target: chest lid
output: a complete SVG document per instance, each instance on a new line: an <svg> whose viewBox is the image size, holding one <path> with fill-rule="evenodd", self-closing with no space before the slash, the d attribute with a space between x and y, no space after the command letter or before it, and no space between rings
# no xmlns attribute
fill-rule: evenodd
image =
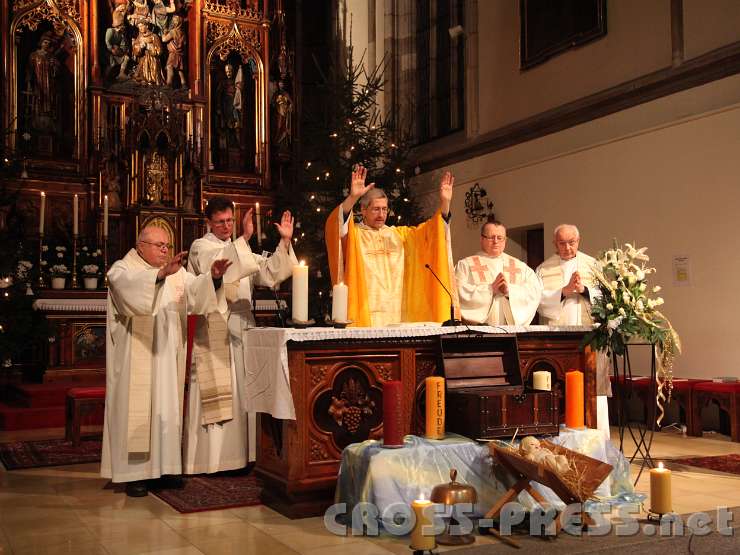
<svg viewBox="0 0 740 555"><path fill-rule="evenodd" d="M515 334L471 334L467 335L440 336L440 356L439 367L443 369L448 390L456 390L461 388L522 385L523 381L520 367L517 340Z"/></svg>

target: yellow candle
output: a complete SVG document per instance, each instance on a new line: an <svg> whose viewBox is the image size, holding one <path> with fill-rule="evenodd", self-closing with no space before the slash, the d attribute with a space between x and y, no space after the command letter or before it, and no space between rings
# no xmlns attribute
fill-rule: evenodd
<svg viewBox="0 0 740 555"><path fill-rule="evenodd" d="M665 468L660 461L658 468L650 469L650 498L651 512L659 514L664 514L672 512L671 485L671 471Z"/></svg>
<svg viewBox="0 0 740 555"><path fill-rule="evenodd" d="M551 376L549 371L535 371L533 374L533 388L536 390L551 391Z"/></svg>
<svg viewBox="0 0 740 555"><path fill-rule="evenodd" d="M445 391L444 378L440 377L429 377L425 379L426 391L426 433L425 435L427 439L442 439L445 435Z"/></svg>
<svg viewBox="0 0 740 555"><path fill-rule="evenodd" d="M332 320L335 322L347 322L348 294L348 287L341 282L333 286L332 295Z"/></svg>
<svg viewBox="0 0 740 555"><path fill-rule="evenodd" d="M46 198L45 192L41 192L40 205L40 211L39 230L39 234L43 235L44 231L45 210Z"/></svg>
<svg viewBox="0 0 740 555"><path fill-rule="evenodd" d="M108 197L106 194L104 197L104 215L103 236L108 238L108 232L109 210L109 202Z"/></svg>
<svg viewBox="0 0 740 555"><path fill-rule="evenodd" d="M306 322L308 319L308 266L306 266L304 261L300 261L300 264L293 266L292 279L292 319L297 322Z"/></svg>
<svg viewBox="0 0 740 555"><path fill-rule="evenodd" d="M411 505L415 518L415 522L411 534L411 549L416 550L431 550L436 548L436 538L431 528L432 522L431 513L432 502L428 500L414 500ZM425 526L427 529L427 534L423 534Z"/></svg>

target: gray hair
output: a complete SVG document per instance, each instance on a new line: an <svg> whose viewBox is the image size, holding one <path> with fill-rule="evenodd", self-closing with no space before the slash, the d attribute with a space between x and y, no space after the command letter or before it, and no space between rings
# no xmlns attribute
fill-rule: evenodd
<svg viewBox="0 0 740 555"><path fill-rule="evenodd" d="M580 239L580 233L576 225L570 224L560 224L554 229L553 236L555 239L560 231L568 230L569 229L575 231L576 237Z"/></svg>
<svg viewBox="0 0 740 555"><path fill-rule="evenodd" d="M366 208L370 205L373 200L379 199L388 198L385 192L381 189L377 188L373 188L366 192L360 199L360 205L362 209Z"/></svg>

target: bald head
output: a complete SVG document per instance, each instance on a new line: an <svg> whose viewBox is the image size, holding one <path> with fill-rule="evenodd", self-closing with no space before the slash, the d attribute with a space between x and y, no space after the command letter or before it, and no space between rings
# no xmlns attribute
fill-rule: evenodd
<svg viewBox="0 0 740 555"><path fill-rule="evenodd" d="M169 236L165 230L156 226L147 226L141 230L137 239L136 248L139 255L150 265L156 267L162 267L170 259L170 253Z"/></svg>
<svg viewBox="0 0 740 555"><path fill-rule="evenodd" d="M556 250L561 259L568 260L575 257L578 251L580 240L580 234L578 229L575 225L569 224L560 224L554 229L553 242Z"/></svg>

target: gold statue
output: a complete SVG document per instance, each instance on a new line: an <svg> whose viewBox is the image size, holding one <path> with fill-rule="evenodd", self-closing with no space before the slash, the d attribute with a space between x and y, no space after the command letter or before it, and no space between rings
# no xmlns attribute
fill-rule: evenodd
<svg viewBox="0 0 740 555"><path fill-rule="evenodd" d="M146 165L145 170L145 199L153 204L161 204L164 192L168 179L169 168L165 156L155 151Z"/></svg>
<svg viewBox="0 0 740 555"><path fill-rule="evenodd" d="M137 58L138 64L134 75L134 79L140 82L149 84L162 85L164 82L161 68L160 59L163 49L161 40L158 35L152 32L149 23L141 20L138 24L139 33L134 41L133 46L133 54Z"/></svg>

